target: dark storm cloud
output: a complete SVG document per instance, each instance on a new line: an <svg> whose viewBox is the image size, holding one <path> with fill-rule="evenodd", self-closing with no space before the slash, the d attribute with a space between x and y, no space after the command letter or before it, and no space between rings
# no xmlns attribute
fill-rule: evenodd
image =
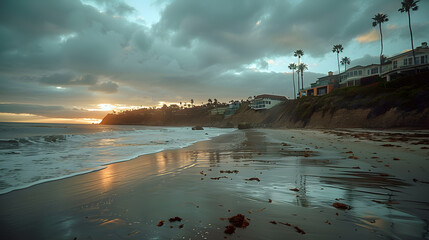
<svg viewBox="0 0 429 240"><path fill-rule="evenodd" d="M108 82L102 82L95 85L89 87L89 90L92 91L97 91L107 93L116 93L118 90L119 85L111 81Z"/></svg>
<svg viewBox="0 0 429 240"><path fill-rule="evenodd" d="M363 66L372 64L377 63L379 63L380 59L379 56L373 56L366 54L361 58L355 59L351 59L351 60L350 66L346 67L349 68L356 66ZM344 66L341 67L344 68Z"/></svg>
<svg viewBox="0 0 429 240"><path fill-rule="evenodd" d="M118 0L91 0L88 2L93 2L105 9L106 13L113 15L118 14L116 15L122 16L127 15L132 13L136 10L135 9L122 1Z"/></svg>
<svg viewBox="0 0 429 240"><path fill-rule="evenodd" d="M42 83L49 85L55 86L59 86L80 85L90 85L88 86L95 85L97 82L97 77L93 75L88 74L78 77L75 74L71 73L57 73L50 75L41 77L39 81Z"/></svg>
<svg viewBox="0 0 429 240"><path fill-rule="evenodd" d="M76 70L84 69L103 72L105 69L109 69L122 50L133 41L133 34L139 31L140 40L146 31L144 27L110 15L102 13L90 6L82 4L78 1L64 1L48 0L38 1L25 0L21 1L2 1L0 8L0 36L2 40L0 44L0 70L5 71L16 69L20 71L38 69L57 70L61 68ZM139 44L144 47L143 43L139 40L135 40Z"/></svg>
<svg viewBox="0 0 429 240"><path fill-rule="evenodd" d="M303 0L294 5L286 1L276 1L268 0L254 1L242 0L232 1L226 0L212 1L208 3L197 0L176 0L167 6L162 13L161 19L154 28L155 32L161 36L170 37L173 44L181 47L194 48L203 42L208 43L214 47L230 52L234 61L240 60L244 62L248 62L267 55L289 55L298 48L305 49L306 53L318 57L330 52L333 44L341 43L346 44L360 34L367 32L371 27L371 17L381 10L397 16L398 3L390 0L384 0L372 1L368 0L354 1L330 0L321 1Z"/></svg>

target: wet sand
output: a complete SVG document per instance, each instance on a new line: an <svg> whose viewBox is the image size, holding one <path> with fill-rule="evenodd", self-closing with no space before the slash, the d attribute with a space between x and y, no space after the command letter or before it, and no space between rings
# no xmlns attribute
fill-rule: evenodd
<svg viewBox="0 0 429 240"><path fill-rule="evenodd" d="M130 161L110 165L100 171L42 184L0 196L0 236L5 239L225 239L320 239L429 239L428 227L429 213L429 149L425 132L385 132L361 130L334 130L330 131L251 129L218 137L211 141L200 142L186 148L142 156ZM224 234L225 227L229 225L228 218L241 213L248 219L249 225L245 228L237 228L233 234ZM333 207L333 203L343 203L352 208L344 210ZM167 221L177 216L183 220L174 222ZM163 220L163 226L156 225Z"/></svg>

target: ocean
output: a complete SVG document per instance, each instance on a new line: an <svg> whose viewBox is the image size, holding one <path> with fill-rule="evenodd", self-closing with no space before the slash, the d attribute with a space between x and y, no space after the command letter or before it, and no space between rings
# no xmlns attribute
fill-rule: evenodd
<svg viewBox="0 0 429 240"><path fill-rule="evenodd" d="M100 125L70 124L20 123L0 123L0 194L27 187L37 184L98 170L105 168L106 164L130 160L138 156L166 150L186 147L196 142L205 140L234 131L233 129L206 128L202 130L193 130L189 127L163 127Z"/></svg>

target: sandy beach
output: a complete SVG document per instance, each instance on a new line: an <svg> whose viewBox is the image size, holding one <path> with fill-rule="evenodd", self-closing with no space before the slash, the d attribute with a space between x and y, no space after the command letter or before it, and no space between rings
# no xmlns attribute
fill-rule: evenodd
<svg viewBox="0 0 429 240"><path fill-rule="evenodd" d="M0 195L0 236L5 239L219 239L429 239L429 142L428 131L379 131L359 129L349 130L296 130L251 129L241 130L184 148L145 155L129 161L109 165L103 170L42 184ZM239 214L244 215L246 224L237 225L232 234L224 233L227 226L234 225L228 219Z"/></svg>

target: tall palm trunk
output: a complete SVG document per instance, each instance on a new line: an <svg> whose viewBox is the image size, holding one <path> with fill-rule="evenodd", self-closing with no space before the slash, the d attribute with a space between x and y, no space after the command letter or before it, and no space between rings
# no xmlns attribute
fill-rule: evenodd
<svg viewBox="0 0 429 240"><path fill-rule="evenodd" d="M343 64L345 65L345 71L346 73L346 68L347 64Z"/></svg>
<svg viewBox="0 0 429 240"><path fill-rule="evenodd" d="M381 22L379 25L380 34L381 38L381 46L380 61L380 69L379 74L380 76L382 72L383 56L383 38L381 26Z"/></svg>
<svg viewBox="0 0 429 240"><path fill-rule="evenodd" d="M304 89L304 88L303 85L304 87L303 76L303 72L305 71L301 71L301 77L302 85L302 89Z"/></svg>
<svg viewBox="0 0 429 240"><path fill-rule="evenodd" d="M339 56L339 52L337 52L337 59L338 65L339 75L340 73L340 69Z"/></svg>
<svg viewBox="0 0 429 240"><path fill-rule="evenodd" d="M298 79L297 83L298 87L298 91L300 91L300 84L299 75L299 71L297 71L297 77L298 77L297 81Z"/></svg>
<svg viewBox="0 0 429 240"><path fill-rule="evenodd" d="M296 99L296 91L295 86L294 75L295 71L296 70L292 69L293 77L293 83L294 95L294 99Z"/></svg>
<svg viewBox="0 0 429 240"><path fill-rule="evenodd" d="M413 37L411 25L410 12L409 10L408 13L409 27L411 39L411 43L413 56L413 62L414 66L416 64L415 51L414 52ZM415 67L416 69L416 66Z"/></svg>

